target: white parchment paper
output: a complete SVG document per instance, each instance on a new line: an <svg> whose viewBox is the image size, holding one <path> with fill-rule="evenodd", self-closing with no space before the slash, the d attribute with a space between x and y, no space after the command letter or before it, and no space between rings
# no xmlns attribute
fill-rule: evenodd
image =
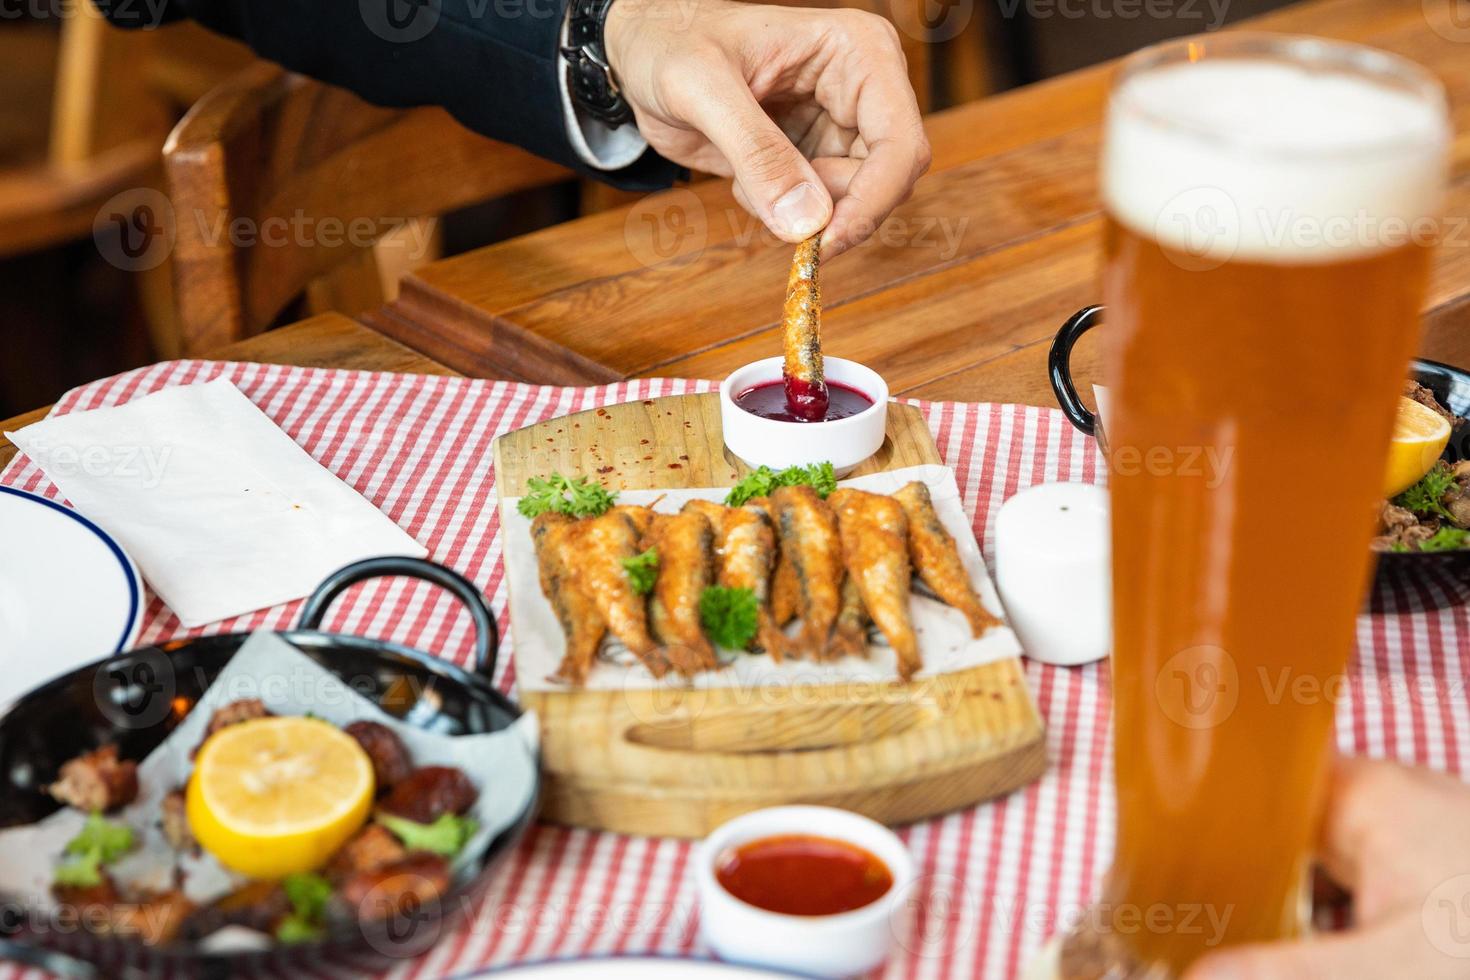
<svg viewBox="0 0 1470 980"><path fill-rule="evenodd" d="M611 638L604 642L604 655L587 679L587 689L613 690L687 685L717 687L883 681L897 677L895 656L887 646L871 642L867 659L851 657L828 663L792 660L776 665L769 656L733 655L727 669L702 673L691 680L670 676L658 680ZM516 511L517 498L504 498L501 506L517 683L522 690L566 690L566 686L549 679L562 660L565 638L551 606L541 592L529 520ZM978 640L972 637L963 614L917 591L911 598L912 615L925 667L916 676L931 677L1019 655L1021 646L1008 626L995 627ZM843 480L839 484L878 493L891 493L915 479L928 485L938 517L957 542L958 551L986 608L1001 617L1004 611L988 574L951 470L942 465L923 465ZM654 505L656 512L676 513L688 499L723 500L729 488L619 491L618 503Z"/></svg>
<svg viewBox="0 0 1470 980"><path fill-rule="evenodd" d="M458 766L480 790L472 815L479 822L476 834L455 859L456 873L483 853L491 840L515 821L535 792L539 727L530 712L505 731L457 737L429 731L393 718L274 633L260 631L243 645L183 722L139 765L139 795L134 802L111 817L132 826L138 847L108 868L118 884L167 889L177 866L186 872L184 891L196 903L207 903L244 883L207 854L182 857L169 846L161 831L159 802L165 794L184 785L193 767L190 757L215 709L244 698L258 698L277 715L313 715L340 726L359 720L373 720L392 728L405 743L415 764ZM37 824L0 831L0 890L28 900L42 913L54 907L48 888L66 843L81 829L86 816L66 807Z"/></svg>

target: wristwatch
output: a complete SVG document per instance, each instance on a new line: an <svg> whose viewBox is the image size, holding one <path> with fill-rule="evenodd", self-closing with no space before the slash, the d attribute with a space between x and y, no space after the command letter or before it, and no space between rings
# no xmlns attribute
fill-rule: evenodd
<svg viewBox="0 0 1470 980"><path fill-rule="evenodd" d="M618 82L605 54L604 27L607 13L614 0L571 0L567 45L561 48L561 53L566 60L568 90L574 103L594 118L614 129L634 120L631 107L621 94Z"/></svg>

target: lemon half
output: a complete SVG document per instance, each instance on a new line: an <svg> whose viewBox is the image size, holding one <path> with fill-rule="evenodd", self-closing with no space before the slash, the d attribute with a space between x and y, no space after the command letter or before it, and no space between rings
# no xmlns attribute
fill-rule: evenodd
<svg viewBox="0 0 1470 980"><path fill-rule="evenodd" d="M1434 465L1443 451L1451 434L1451 427L1445 419L1431 409L1410 398L1402 397L1399 403L1390 449L1385 480L1385 496L1392 497L1418 482Z"/></svg>
<svg viewBox="0 0 1470 980"><path fill-rule="evenodd" d="M229 869L253 879L274 879L320 867L366 820L372 807L375 785L371 759L354 739L332 724L305 717L268 717L229 726L210 737L200 749L186 793L186 816L199 844Z"/></svg>

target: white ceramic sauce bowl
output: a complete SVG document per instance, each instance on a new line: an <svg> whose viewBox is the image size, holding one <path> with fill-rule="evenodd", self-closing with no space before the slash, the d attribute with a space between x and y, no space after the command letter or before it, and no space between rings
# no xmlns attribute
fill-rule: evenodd
<svg viewBox="0 0 1470 980"><path fill-rule="evenodd" d="M775 469L830 460L840 477L877 452L884 441L889 390L881 376L866 366L847 359L824 357L824 378L854 388L873 400L873 405L855 415L841 419L811 423L781 421L757 416L737 406L735 398L752 387L782 380L782 357L771 357L741 367L727 377L720 387L722 429L726 447L751 468L765 465Z"/></svg>
<svg viewBox="0 0 1470 980"><path fill-rule="evenodd" d="M700 925L703 940L724 960L820 977L845 977L865 973L883 963L899 939L907 935L914 862L901 840L883 825L851 811L819 806L784 806L753 811L721 825L700 844L696 857L697 886L701 904ZM766 837L793 834L822 836L847 842L869 851L888 867L894 880L890 889L875 901L860 908L828 916L797 916L771 912L748 904L726 891L716 878L717 863L727 850Z"/></svg>

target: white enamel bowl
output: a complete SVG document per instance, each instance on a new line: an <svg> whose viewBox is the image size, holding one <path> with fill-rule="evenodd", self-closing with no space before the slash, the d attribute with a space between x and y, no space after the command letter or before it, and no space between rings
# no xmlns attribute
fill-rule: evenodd
<svg viewBox="0 0 1470 980"><path fill-rule="evenodd" d="M914 862L901 840L883 825L851 811L819 806L783 806L753 811L721 825L700 844L696 857L696 881L701 904L700 925L704 940L723 960L755 966L789 971L816 977L846 977L865 973L881 964L907 932L910 893L914 878ZM750 905L725 890L716 877L717 864L727 849L766 837L793 834L815 835L848 842L870 852L888 867L894 879L887 893L862 908L827 916L798 916L775 913Z"/></svg>
<svg viewBox="0 0 1470 980"><path fill-rule="evenodd" d="M750 388L782 379L783 358L773 357L751 363L730 374L720 387L722 429L725 445L738 458L752 468L765 465L775 469L830 460L840 477L874 454L884 443L889 389L880 375L855 361L832 357L823 358L825 379L854 388L873 400L873 404L862 412L843 419L806 423L763 418L739 408L734 399Z"/></svg>

